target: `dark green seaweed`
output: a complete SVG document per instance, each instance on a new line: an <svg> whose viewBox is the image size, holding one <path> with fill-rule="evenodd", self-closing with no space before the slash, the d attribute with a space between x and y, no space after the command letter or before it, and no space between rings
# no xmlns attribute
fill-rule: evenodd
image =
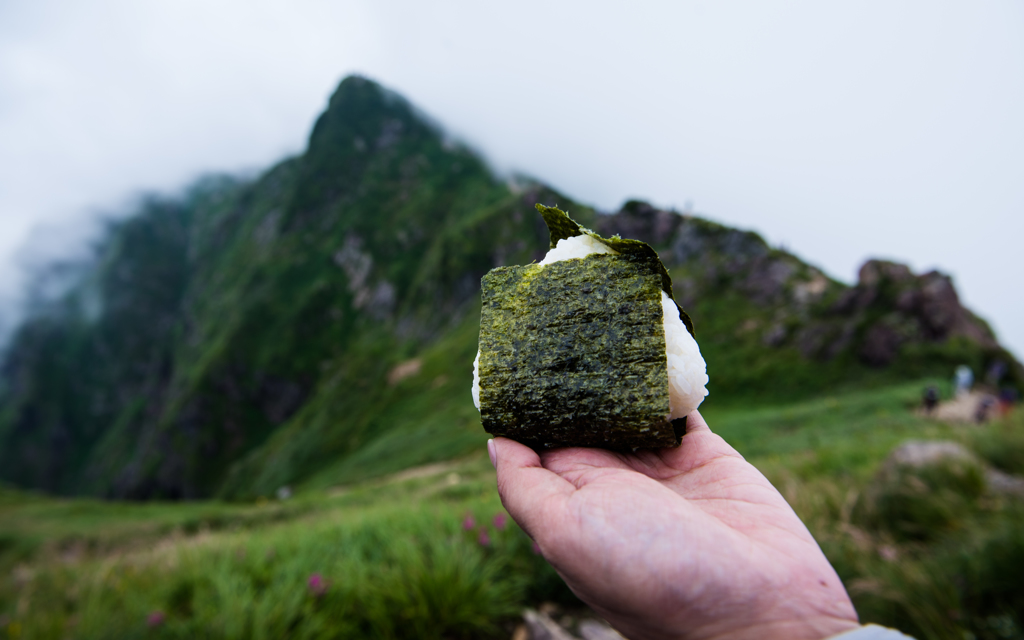
<svg viewBox="0 0 1024 640"><path fill-rule="evenodd" d="M671 279L658 254L650 245L638 240L621 238L617 235L610 238L605 238L573 221L567 213L555 207L548 207L538 203L536 207L543 217L548 228L550 237L550 248L555 248L558 241L579 235L588 235L613 249L637 264L642 269L657 273L661 279L661 288L674 301ZM691 319L677 303L680 317L691 336L696 337Z"/></svg>
<svg viewBox="0 0 1024 640"><path fill-rule="evenodd" d="M509 437L537 448L564 446L591 446L620 450L678 446L685 420L668 421L669 401L661 290L671 293L671 282L654 249L639 241L601 238L576 224L563 211L537 205L551 232L552 246L560 239L587 233L615 249L620 255L601 254L541 266L533 265L496 268L483 277L479 372L481 416L484 428L493 435Z"/></svg>

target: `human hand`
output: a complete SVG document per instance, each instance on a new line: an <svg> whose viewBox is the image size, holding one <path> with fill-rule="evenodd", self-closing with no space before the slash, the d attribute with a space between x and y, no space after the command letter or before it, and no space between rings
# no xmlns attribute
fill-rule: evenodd
<svg viewBox="0 0 1024 640"><path fill-rule="evenodd" d="M498 437L488 443L503 504L575 593L616 628L632 640L663 639L755 638L820 639L858 627L857 615L841 581L800 519L767 479L710 429L696 410L688 415L686 433L679 448L625 454L590 448L565 448L538 453L512 440Z"/></svg>

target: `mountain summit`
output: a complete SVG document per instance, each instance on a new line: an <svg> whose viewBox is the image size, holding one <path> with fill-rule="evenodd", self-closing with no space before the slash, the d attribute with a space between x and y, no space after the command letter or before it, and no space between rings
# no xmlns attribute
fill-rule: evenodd
<svg viewBox="0 0 1024 640"><path fill-rule="evenodd" d="M531 262L547 251L548 234L533 204L556 204L602 234L639 238L655 246L671 269L676 295L693 318L711 378L709 402L768 401L815 393L830 387L947 372L962 362L981 372L1002 361L1009 385L1024 386L1024 373L983 321L961 306L950 279L938 273L915 275L902 265L872 261L863 267L858 285L848 288L786 252L771 248L758 235L632 201L615 214L600 214L535 181L498 179L474 153L453 141L400 96L363 77L346 77L313 128L306 152L276 165L254 180L207 177L179 197L150 197L132 217L112 227L88 272L68 295L26 321L13 337L0 371L0 478L51 492L125 498L254 497L295 482L325 486L463 454L485 439L469 393L479 311L479 279L493 266Z"/></svg>

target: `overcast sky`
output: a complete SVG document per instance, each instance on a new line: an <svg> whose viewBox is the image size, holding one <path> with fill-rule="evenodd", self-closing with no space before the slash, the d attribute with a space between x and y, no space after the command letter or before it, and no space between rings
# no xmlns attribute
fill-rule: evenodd
<svg viewBox="0 0 1024 640"><path fill-rule="evenodd" d="M983 2L646 2L425 2L220 1L6 0L0 3L0 295L8 315L26 263L82 246L99 217L121 211L140 191L174 191L205 171L254 171L303 148L310 126L343 75L358 71L400 92L484 154L498 170L533 174L581 201L612 211L630 196L681 209L688 205L714 220L754 230L849 283L866 257L902 260L918 271L936 268L952 274L965 302L989 320L1017 356L1024 356L1024 269L1020 262L1024 240L1024 3L1014 0Z"/></svg>

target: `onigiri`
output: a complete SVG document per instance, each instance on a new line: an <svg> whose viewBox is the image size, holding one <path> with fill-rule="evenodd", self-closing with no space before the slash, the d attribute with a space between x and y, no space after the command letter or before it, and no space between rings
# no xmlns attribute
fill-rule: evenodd
<svg viewBox="0 0 1024 640"><path fill-rule="evenodd" d="M562 446L594 446L621 450L678 445L684 432L685 416L698 407L708 393L706 367L695 338L691 321L671 297L671 281L655 250L643 242L615 237L608 240L578 225L559 209L537 205L551 233L550 251L538 264L494 269L483 278L480 347L474 362L472 397L488 433L509 437L538 448Z"/></svg>

